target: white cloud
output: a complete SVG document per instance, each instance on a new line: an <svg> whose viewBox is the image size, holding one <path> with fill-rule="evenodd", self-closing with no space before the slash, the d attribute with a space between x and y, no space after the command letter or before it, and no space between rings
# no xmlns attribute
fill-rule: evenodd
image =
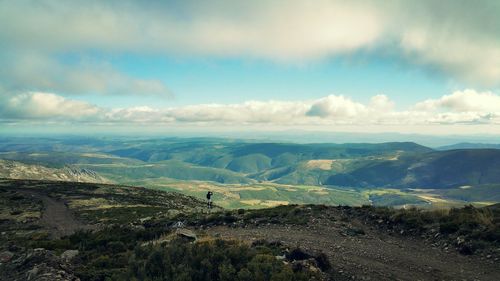
<svg viewBox="0 0 500 281"><path fill-rule="evenodd" d="M80 120L88 118L93 119L99 116L103 112L98 107L82 101L69 100L63 97L51 93L31 92L30 93L20 94L5 100L0 108L2 111L1 116L5 118L22 119L63 119Z"/></svg>
<svg viewBox="0 0 500 281"><path fill-rule="evenodd" d="M401 111L395 110L395 103L384 95L373 96L368 104L359 103L341 95L330 95L320 99L289 102L283 101L251 101L240 104L203 104L164 109L157 113L161 116L153 116L158 120L166 120L173 123L197 123L225 125L263 124L268 125L320 125L324 126L335 125L408 125L455 124L500 124L500 105L497 101L500 96L492 93L478 93L472 90L466 90L434 100L429 100L417 104L410 109Z"/></svg>
<svg viewBox="0 0 500 281"><path fill-rule="evenodd" d="M246 54L270 58L307 58L351 51L370 44L377 38L381 31L381 20L378 11L369 6L341 1L318 0L313 3L306 1L254 1L247 3L236 1L205 1L201 2L185 1L174 4L156 3L146 3L142 1L130 1L125 4L121 1L88 1L84 3L73 1L62 3L58 1L21 1L1 3L0 21L9 25L0 30L0 38L12 45L34 46L38 49L50 51L64 51L78 49L97 48L111 51L120 50L136 52L167 52L230 55Z"/></svg>
<svg viewBox="0 0 500 281"><path fill-rule="evenodd" d="M336 118L340 119L351 118L355 117L362 113L365 113L367 109L364 105L355 102L343 96L330 95L326 97L321 99L320 99L313 103L310 109L307 113L308 116L316 116L324 118Z"/></svg>
<svg viewBox="0 0 500 281"><path fill-rule="evenodd" d="M492 117L495 117L491 114L487 114L476 112L448 112L446 113L439 113L435 115L429 117L428 123L449 124L458 124L463 123L472 124L491 123Z"/></svg>
<svg viewBox="0 0 500 281"><path fill-rule="evenodd" d="M110 64L87 60L83 60L70 64L65 64L45 56L36 53L26 54L15 53L5 61L10 66L0 70L0 83L11 92L30 90L34 90L46 92L55 92L69 94L103 94L126 95L159 95L168 96L169 92L166 86L161 81L152 79L141 79L135 78L115 70Z"/></svg>
<svg viewBox="0 0 500 281"><path fill-rule="evenodd" d="M477 82L488 85L493 84L498 84L500 81L500 42L489 42L493 40L478 40L470 37L468 38L461 35L437 32L431 28L424 30L414 30L404 31L401 43L403 49L414 62L425 65L434 65L447 72L464 79L469 82Z"/></svg>
<svg viewBox="0 0 500 281"><path fill-rule="evenodd" d="M403 55L413 63L432 67L474 83L496 85L500 84L500 4L497 0L475 2L450 0L434 1L371 1L367 0L349 1L338 0L228 1L182 1L173 3L157 1L58 1L52 0L38 1L0 1L0 38L3 52L14 52L14 56L36 53L40 55L53 58L65 53L90 54L94 51L107 54L119 54L194 55L254 57L280 61L303 62L362 51ZM138 87L138 92L144 88L154 92L164 92L163 86L155 82L140 81L136 83L128 82L124 84ZM88 78L94 90L109 91L100 77ZM85 76L77 69L68 69L70 73L63 71L61 80L84 79L73 76ZM78 88L87 84L74 81L66 89ZM55 85L53 77L45 78L47 74L38 72L51 85ZM16 56L5 69L13 68L19 61Z"/></svg>
<svg viewBox="0 0 500 281"><path fill-rule="evenodd" d="M389 99L390 98L385 95L381 94L373 96L370 100L370 107L375 110L384 111L391 111L395 108L395 103Z"/></svg>
<svg viewBox="0 0 500 281"><path fill-rule="evenodd" d="M167 110L167 114L179 122L219 122L235 124L248 123L271 123L280 124L301 122L300 118L304 116L309 107L308 102L266 101L268 102L256 101L250 101L240 104L231 104L227 105L219 104L206 104L181 107Z"/></svg>
<svg viewBox="0 0 500 281"><path fill-rule="evenodd" d="M137 106L139 107L123 108L118 108L109 110L103 115L102 120L107 122L126 123L170 123L176 120L164 115L163 111L159 109L152 108L148 106Z"/></svg>
<svg viewBox="0 0 500 281"><path fill-rule="evenodd" d="M440 110L450 110L454 112L500 112L500 96L491 92L478 92L471 89L467 89L463 91L455 91L450 95L446 95L438 99L430 99L416 104L415 109L427 111Z"/></svg>
<svg viewBox="0 0 500 281"><path fill-rule="evenodd" d="M390 14L396 37L400 42L400 46L408 58L418 64L431 66L468 82L492 85L500 83L500 21L498 17L500 10L500 2L495 0L469 1L441 0L443 1L422 0L424 1L401 1Z"/></svg>
<svg viewBox="0 0 500 281"><path fill-rule="evenodd" d="M236 127L252 125L261 126L375 126L405 126L455 124L463 124L476 125L481 124L500 125L500 95L489 92L480 93L473 90L456 91L437 99L420 102L406 110L396 110L394 102L384 95L374 95L366 105L341 95L331 95L313 100L291 101L251 101L235 104L203 104L166 108L155 108L148 106L139 106L127 108L104 108L92 105L86 102L65 98L52 93L33 92L17 95L4 99L0 106L0 120L7 122L17 121L28 122L35 120L46 122L55 121L85 122L95 124L113 124L174 125L206 125Z"/></svg>

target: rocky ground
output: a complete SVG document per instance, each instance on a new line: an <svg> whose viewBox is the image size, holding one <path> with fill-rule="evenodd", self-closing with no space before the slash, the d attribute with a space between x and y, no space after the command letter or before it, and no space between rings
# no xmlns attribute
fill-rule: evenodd
<svg viewBox="0 0 500 281"><path fill-rule="evenodd" d="M100 235L110 235L115 230L98 234L109 227L116 227L126 235L137 233L143 240L127 241L116 257L125 257L123 252L133 248L134 243L145 245L167 242L173 236L183 236L191 240L206 241L212 239L237 240L257 248L265 240L266 245L278 245L283 252L275 257L286 263L318 270L325 254L332 267L321 273L326 280L500 280L500 248L497 241L482 244L481 249L472 247L476 234L468 236L459 232L443 234L443 228L432 224L423 228L417 228L407 221L377 213L371 208L328 207L320 206L290 206L258 211L239 210L225 211L216 208L208 215L201 201L181 195L137 188L90 184L2 180L0 186L0 280L93 280L85 274L86 266L85 258L93 260L89 253L82 253L84 238L66 238L80 229L95 233L92 239L102 239ZM117 242L110 243L102 249L108 249ZM303 254L305 258L292 258Z"/></svg>
<svg viewBox="0 0 500 281"><path fill-rule="evenodd" d="M204 204L193 198L177 194L172 194L140 188L99 184L75 183L27 180L0 180L0 280L81 280L74 275L72 257L78 255L78 250L74 249L65 250L59 239L66 237L78 231L98 231L116 223L140 224L142 220L148 220L154 217L161 218L204 209ZM56 245L57 250L51 250L32 245L43 245L45 244Z"/></svg>
<svg viewBox="0 0 500 281"><path fill-rule="evenodd" d="M283 244L296 246L310 252L322 252L327 254L337 273L336 279L341 280L492 280L500 280L500 264L497 259L471 255L465 256L454 250L438 248L422 239L394 234L382 233L377 229L358 222L326 221L318 220L304 227L299 227L291 225L249 225L245 227L235 227L221 226L211 227L207 231L210 235L247 241L252 241L263 239L282 242Z"/></svg>

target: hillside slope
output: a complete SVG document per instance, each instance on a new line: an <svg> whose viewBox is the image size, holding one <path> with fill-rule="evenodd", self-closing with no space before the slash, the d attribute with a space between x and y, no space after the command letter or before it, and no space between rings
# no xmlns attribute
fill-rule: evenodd
<svg viewBox="0 0 500 281"><path fill-rule="evenodd" d="M500 150L492 149L472 149L470 150L457 150L443 151L420 154L403 155L397 159L393 160L386 160L368 161L358 168L348 172L333 175L326 180L325 184L341 186L382 187L434 188L448 188L469 185L495 184L500 182Z"/></svg>
<svg viewBox="0 0 500 281"><path fill-rule="evenodd" d="M60 168L50 168L39 165L24 164L20 162L4 160L0 160L0 178L19 179L48 180L66 181L75 182L111 183L111 181L92 170L83 168L83 169L67 166Z"/></svg>

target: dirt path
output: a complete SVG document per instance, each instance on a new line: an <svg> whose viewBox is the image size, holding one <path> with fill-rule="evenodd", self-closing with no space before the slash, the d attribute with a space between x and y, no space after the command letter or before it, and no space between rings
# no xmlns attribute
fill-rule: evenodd
<svg viewBox="0 0 500 281"><path fill-rule="evenodd" d="M70 235L78 230L83 229L89 229L89 226L77 220L72 213L64 203L63 201L59 201L52 198L48 196L35 191L26 191L25 193L30 195L35 198L42 200L44 208L42 214L39 224L40 224L50 231L51 238L59 238L63 236Z"/></svg>
<svg viewBox="0 0 500 281"><path fill-rule="evenodd" d="M297 246L310 251L322 251L328 255L335 269L340 275L334 280L489 280L496 281L500 280L500 265L492 262L482 261L476 256L463 256L452 250L448 252L428 245L422 240L384 234L377 230L364 227L366 235L346 235L346 225L339 223L327 226L316 225L305 227L275 225L259 226L251 226L244 228L215 227L208 230L209 234L226 238L237 238L248 241L259 239L265 239L273 241L281 241L290 246Z"/></svg>

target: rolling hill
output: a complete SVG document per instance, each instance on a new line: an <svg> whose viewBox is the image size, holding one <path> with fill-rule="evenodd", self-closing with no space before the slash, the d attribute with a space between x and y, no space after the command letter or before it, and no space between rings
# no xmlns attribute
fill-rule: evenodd
<svg viewBox="0 0 500 281"><path fill-rule="evenodd" d="M431 149L411 142L371 144L356 143L350 144L299 144L231 142L222 140L216 141L211 140L206 142L187 140L181 143L172 143L161 147L157 144L143 143L130 148L110 151L108 153L123 157L132 158L148 162L175 159L203 166L209 166L227 169L237 172L248 173L260 172L272 168L282 167L313 159L343 159L373 156L392 155L396 153L421 153L433 151Z"/></svg>
<svg viewBox="0 0 500 281"><path fill-rule="evenodd" d="M144 163L137 165L98 164L79 164L75 166L94 170L103 175L120 182L127 182L127 180L160 178L163 177L181 180L187 180L210 181L221 183L251 183L255 180L246 177L243 174L234 172L230 170L208 167L200 166L176 160L165 160L160 162L148 163Z"/></svg>

